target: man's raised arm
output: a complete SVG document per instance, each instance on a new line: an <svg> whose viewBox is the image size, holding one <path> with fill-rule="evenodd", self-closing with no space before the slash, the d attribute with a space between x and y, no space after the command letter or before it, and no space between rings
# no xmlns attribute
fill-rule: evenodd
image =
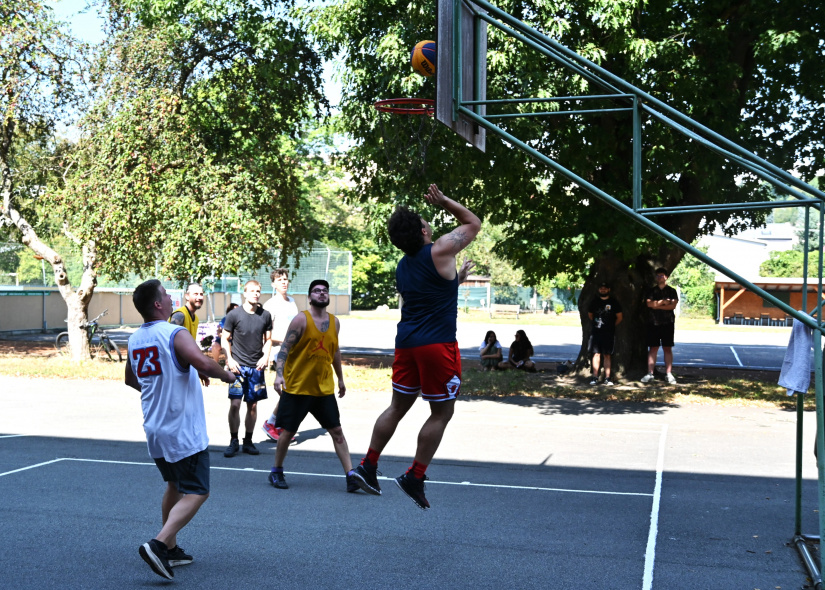
<svg viewBox="0 0 825 590"><path fill-rule="evenodd" d="M442 193L435 184L431 184L425 197L428 203L441 207L451 214L461 225L449 233L441 237L434 243L432 252L433 256L450 256L454 258L459 252L471 243L481 229L481 222L479 218L465 207Z"/></svg>

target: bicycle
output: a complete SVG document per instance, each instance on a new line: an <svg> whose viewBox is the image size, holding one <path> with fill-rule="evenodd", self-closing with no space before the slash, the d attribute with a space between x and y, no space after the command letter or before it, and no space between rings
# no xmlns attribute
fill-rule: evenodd
<svg viewBox="0 0 825 590"><path fill-rule="evenodd" d="M115 354L119 363L123 360L121 352L118 346L108 335L104 330L99 328L98 320L109 312L107 308L95 318L86 322L83 326L86 330L90 353L92 357L104 351L110 360L115 360ZM69 332L61 332L55 339L55 347L60 354L69 355Z"/></svg>

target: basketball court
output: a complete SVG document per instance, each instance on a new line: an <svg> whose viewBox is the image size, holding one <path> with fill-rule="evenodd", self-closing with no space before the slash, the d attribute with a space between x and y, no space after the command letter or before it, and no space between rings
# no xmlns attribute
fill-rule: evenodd
<svg viewBox="0 0 825 590"><path fill-rule="evenodd" d="M176 569L175 584L201 588L273 586L342 588L355 586L373 588L406 586L550 588L799 588L807 578L796 551L785 545L792 537L794 414L777 409L634 404L518 398L461 400L429 475L427 494L434 508L422 512L391 481L409 466L417 430L428 411L419 403L402 423L380 462L382 497L346 493L330 438L308 418L284 465L290 490L276 490L266 482L275 447L256 434L262 455L224 459L227 401L222 386L206 389L207 419L211 440L212 496L179 537L180 544L196 558L194 564ZM4 585L15 588L144 588L168 584L139 559L137 547L158 532L163 484L145 449L138 394L119 384L0 378L0 493L4 499L2 512ZM374 419L388 401L389 393L364 394L352 390L341 402L343 426L355 461L365 452ZM815 465L806 456L804 525L815 527Z"/></svg>

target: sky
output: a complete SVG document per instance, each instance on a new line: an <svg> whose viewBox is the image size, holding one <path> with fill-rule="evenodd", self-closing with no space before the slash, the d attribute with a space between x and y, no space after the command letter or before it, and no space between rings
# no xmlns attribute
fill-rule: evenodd
<svg viewBox="0 0 825 590"><path fill-rule="evenodd" d="M58 19L69 23L74 35L89 43L97 43L103 40L104 34L102 29L103 21L97 15L96 8L86 9L87 0L47 0L48 4L52 6ZM324 64L323 77L324 91L331 105L337 106L340 101L341 93L340 84L333 80L332 65L329 61Z"/></svg>

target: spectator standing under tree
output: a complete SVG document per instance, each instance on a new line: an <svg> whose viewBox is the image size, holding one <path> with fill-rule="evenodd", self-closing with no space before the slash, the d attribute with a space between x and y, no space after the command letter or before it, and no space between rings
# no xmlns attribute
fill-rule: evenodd
<svg viewBox="0 0 825 590"><path fill-rule="evenodd" d="M201 308L204 302L204 293L200 283L191 283L187 285L184 295L185 304L173 311L168 319L170 323L184 327L192 335L193 339L197 342L199 319L195 313Z"/></svg>
<svg viewBox="0 0 825 590"><path fill-rule="evenodd" d="M235 376L204 355L187 330L167 322L172 310L171 298L158 280L152 279L140 284L133 293L133 303L145 322L129 339L124 383L140 392L148 450L167 485L162 498L162 528L156 537L140 546L139 553L156 574L167 579L174 578L173 567L192 563L193 558L177 545L176 535L194 516L210 495L208 441L202 388L198 376L218 378L227 383L233 383Z"/></svg>
<svg viewBox="0 0 825 590"><path fill-rule="evenodd" d="M593 299L588 309L588 316L592 323L589 341L589 351L592 356L592 379L589 385L597 385L602 357L604 362L604 385L612 386L612 356L614 351L615 329L622 321L622 308L618 301L611 296L611 290L608 283L602 281L598 288L598 296Z"/></svg>
<svg viewBox="0 0 825 590"><path fill-rule="evenodd" d="M497 339L495 332L491 330L486 333L485 338L479 348L482 371L490 371L498 367L499 363L503 361L503 356L501 344Z"/></svg>
<svg viewBox="0 0 825 590"><path fill-rule="evenodd" d="M258 303L261 293L261 287L259 281L251 280L245 284L243 294L244 304L228 313L224 326L222 342L227 358L226 367L239 377L229 388L230 408L228 418L230 434L230 443L224 453L225 458L233 457L239 450L240 405L242 401L246 402L245 431L242 452L258 456L259 452L251 440L257 416L257 402L267 398L264 369L265 370L269 356L272 321L268 311L264 310Z"/></svg>
<svg viewBox="0 0 825 590"><path fill-rule="evenodd" d="M272 343L269 361L274 371L277 356L286 334L291 321L299 313L297 305L292 297L287 294L289 286L289 271L284 268L277 268L270 273L274 294L263 306L271 315L273 325L271 339ZM281 430L275 426L280 401L279 397L270 417L263 423L262 428L267 436L276 443L279 439Z"/></svg>
<svg viewBox="0 0 825 590"><path fill-rule="evenodd" d="M416 213L404 207L397 208L387 224L390 241L405 254L396 268L396 286L404 301L397 329L393 367L391 404L376 421L366 456L353 472L353 479L367 493L381 495L377 476L377 465L380 454L419 395L429 403L431 414L419 432L414 460L409 470L395 479L396 484L421 509L431 507L425 496L425 473L442 439L445 430L453 415L456 400L461 384L461 360L456 340L458 287L473 267L473 263L466 260L456 272L456 255L473 241L482 226L479 218L461 204L445 196L433 183L423 198L430 204L442 208L462 225L433 242L431 225Z"/></svg>
<svg viewBox="0 0 825 590"><path fill-rule="evenodd" d="M678 304L678 295L675 289L667 284L668 276L667 270L660 267L655 270L656 285L645 295L645 302L649 310L649 317L647 326L648 364L648 374L641 378L641 383L648 383L654 379L654 371L659 347L662 346L666 373L666 381L670 384L677 384L676 380L672 373L673 353L675 326L675 315L674 310Z"/></svg>

